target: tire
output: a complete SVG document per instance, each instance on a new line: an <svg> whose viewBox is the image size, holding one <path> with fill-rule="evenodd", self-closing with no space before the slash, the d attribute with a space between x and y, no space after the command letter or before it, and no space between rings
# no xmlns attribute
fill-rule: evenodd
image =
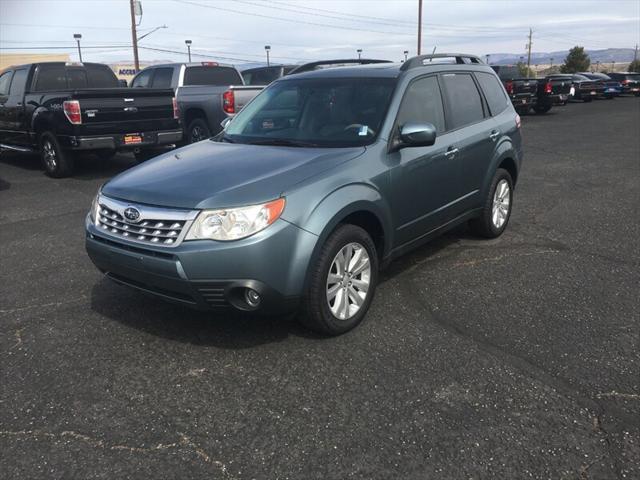
<svg viewBox="0 0 640 480"><path fill-rule="evenodd" d="M370 306L378 280L378 259L375 245L369 234L362 228L349 224L342 224L328 238L322 248L318 257L311 266L309 284L303 300L303 310L300 320L306 327L319 333L331 336L340 335L356 327L364 318ZM351 262L358 258L362 262L351 265L353 269L364 269L352 276L342 274L340 266L346 265L340 259L339 253L351 255ZM363 261L365 253L368 257L368 263ZM340 301L346 297L346 306ZM361 302L359 306L355 300L357 297ZM337 280L333 285L331 279ZM346 262L347 268L350 262Z"/></svg>
<svg viewBox="0 0 640 480"><path fill-rule="evenodd" d="M190 122L186 132L187 142L189 144L193 143L210 138L211 134L210 130L205 120L201 118L196 118Z"/></svg>
<svg viewBox="0 0 640 480"><path fill-rule="evenodd" d="M53 178L62 178L67 177L73 174L75 161L74 153L66 150L62 149L55 135L52 132L46 131L40 135L39 143L40 147L40 155L46 174Z"/></svg>
<svg viewBox="0 0 640 480"><path fill-rule="evenodd" d="M534 111L538 114L544 114L550 111L552 107L549 105L541 106L537 105L533 107Z"/></svg>
<svg viewBox="0 0 640 480"><path fill-rule="evenodd" d="M499 168L495 174L483 205L481 215L470 222L470 226L473 232L480 236L487 238L497 238L503 233L507 226L509 221L513 205L513 181L508 171ZM507 200L506 205L504 201L500 202L496 195L501 196ZM502 212L502 216L498 213L494 212L494 206ZM505 184L508 188L508 192L503 190ZM496 221L497 217L502 220ZM501 191L497 192L498 188Z"/></svg>

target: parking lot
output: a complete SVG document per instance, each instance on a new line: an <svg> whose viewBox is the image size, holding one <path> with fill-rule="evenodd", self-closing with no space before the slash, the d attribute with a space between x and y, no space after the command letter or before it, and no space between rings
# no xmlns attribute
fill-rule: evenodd
<svg viewBox="0 0 640 480"><path fill-rule="evenodd" d="M108 162L86 158L73 178L58 180L45 177L36 158L3 153L0 162L0 470L6 478L412 479L437 478L631 479L640 477L640 382L638 213L640 177L640 97L555 107L548 115L524 117L525 158L509 229L495 241L480 240L459 229L393 263L385 273L365 323L339 338L322 338L309 333L290 318L215 317L162 302L104 280L85 254L83 220L98 186L135 162L125 155Z"/></svg>

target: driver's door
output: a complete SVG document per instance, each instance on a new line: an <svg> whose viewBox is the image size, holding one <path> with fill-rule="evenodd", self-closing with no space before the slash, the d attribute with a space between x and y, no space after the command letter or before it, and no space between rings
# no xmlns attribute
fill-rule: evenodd
<svg viewBox="0 0 640 480"><path fill-rule="evenodd" d="M458 151L456 146L458 139L456 132L445 133L445 121L443 104L437 76L433 75L414 80L407 89L400 107L394 129L394 135L398 134L400 128L407 122L432 123L436 127L438 135L434 145L422 147L406 147L388 154L391 171L392 206L395 232L395 246L399 246L422 236L445 222L449 213L448 206L459 197L456 187L459 179Z"/></svg>

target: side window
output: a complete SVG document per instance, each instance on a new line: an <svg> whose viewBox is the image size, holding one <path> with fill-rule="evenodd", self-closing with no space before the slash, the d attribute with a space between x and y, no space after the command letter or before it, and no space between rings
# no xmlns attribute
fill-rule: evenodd
<svg viewBox="0 0 640 480"><path fill-rule="evenodd" d="M25 90L25 86L28 70L24 69L19 69L21 70L16 70L9 90L9 95L14 96L21 97Z"/></svg>
<svg viewBox="0 0 640 480"><path fill-rule="evenodd" d="M156 88L171 88L171 84L173 73L173 68L156 68L151 87Z"/></svg>
<svg viewBox="0 0 640 480"><path fill-rule="evenodd" d="M0 95L7 95L9 91L9 87L11 82L11 80L13 73L11 70L0 75Z"/></svg>
<svg viewBox="0 0 640 480"><path fill-rule="evenodd" d="M147 88L150 86L152 74L154 69L145 69L134 78L132 85L132 87L137 88Z"/></svg>
<svg viewBox="0 0 640 480"><path fill-rule="evenodd" d="M494 116L504 111L508 104L508 99L502 83L493 75L486 73L477 73L476 75L481 88L483 91L491 112Z"/></svg>
<svg viewBox="0 0 640 480"><path fill-rule="evenodd" d="M67 90L67 83L66 70L64 65L56 66L40 66L37 73L37 78L34 90L35 92L54 90Z"/></svg>
<svg viewBox="0 0 640 480"><path fill-rule="evenodd" d="M436 128L438 133L445 132L445 126L443 105L437 77L435 76L428 76L430 77L421 78L412 82L407 89L404 96L398 113L397 124L401 126L408 122L432 123Z"/></svg>
<svg viewBox="0 0 640 480"><path fill-rule="evenodd" d="M484 120L484 113L482 101L480 94L471 75L467 73L447 73L442 75L444 91L447 107L447 125L448 129L455 129Z"/></svg>

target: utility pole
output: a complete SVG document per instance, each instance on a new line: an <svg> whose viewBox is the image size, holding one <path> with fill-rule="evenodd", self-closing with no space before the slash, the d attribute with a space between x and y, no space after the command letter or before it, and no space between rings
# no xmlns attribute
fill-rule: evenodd
<svg viewBox="0 0 640 480"><path fill-rule="evenodd" d="M137 39L135 13L134 0L130 0L131 27L132 31L132 41L134 56L134 67L136 72L140 71L139 70L139 61Z"/></svg>
<svg viewBox="0 0 640 480"><path fill-rule="evenodd" d="M527 76L529 76L531 62L531 58L532 38L532 30L530 27L529 35L529 39L527 47L528 48L527 67Z"/></svg>
<svg viewBox="0 0 640 480"><path fill-rule="evenodd" d="M417 55L421 55L422 32L422 12L423 0L418 0L418 30L417 51Z"/></svg>

